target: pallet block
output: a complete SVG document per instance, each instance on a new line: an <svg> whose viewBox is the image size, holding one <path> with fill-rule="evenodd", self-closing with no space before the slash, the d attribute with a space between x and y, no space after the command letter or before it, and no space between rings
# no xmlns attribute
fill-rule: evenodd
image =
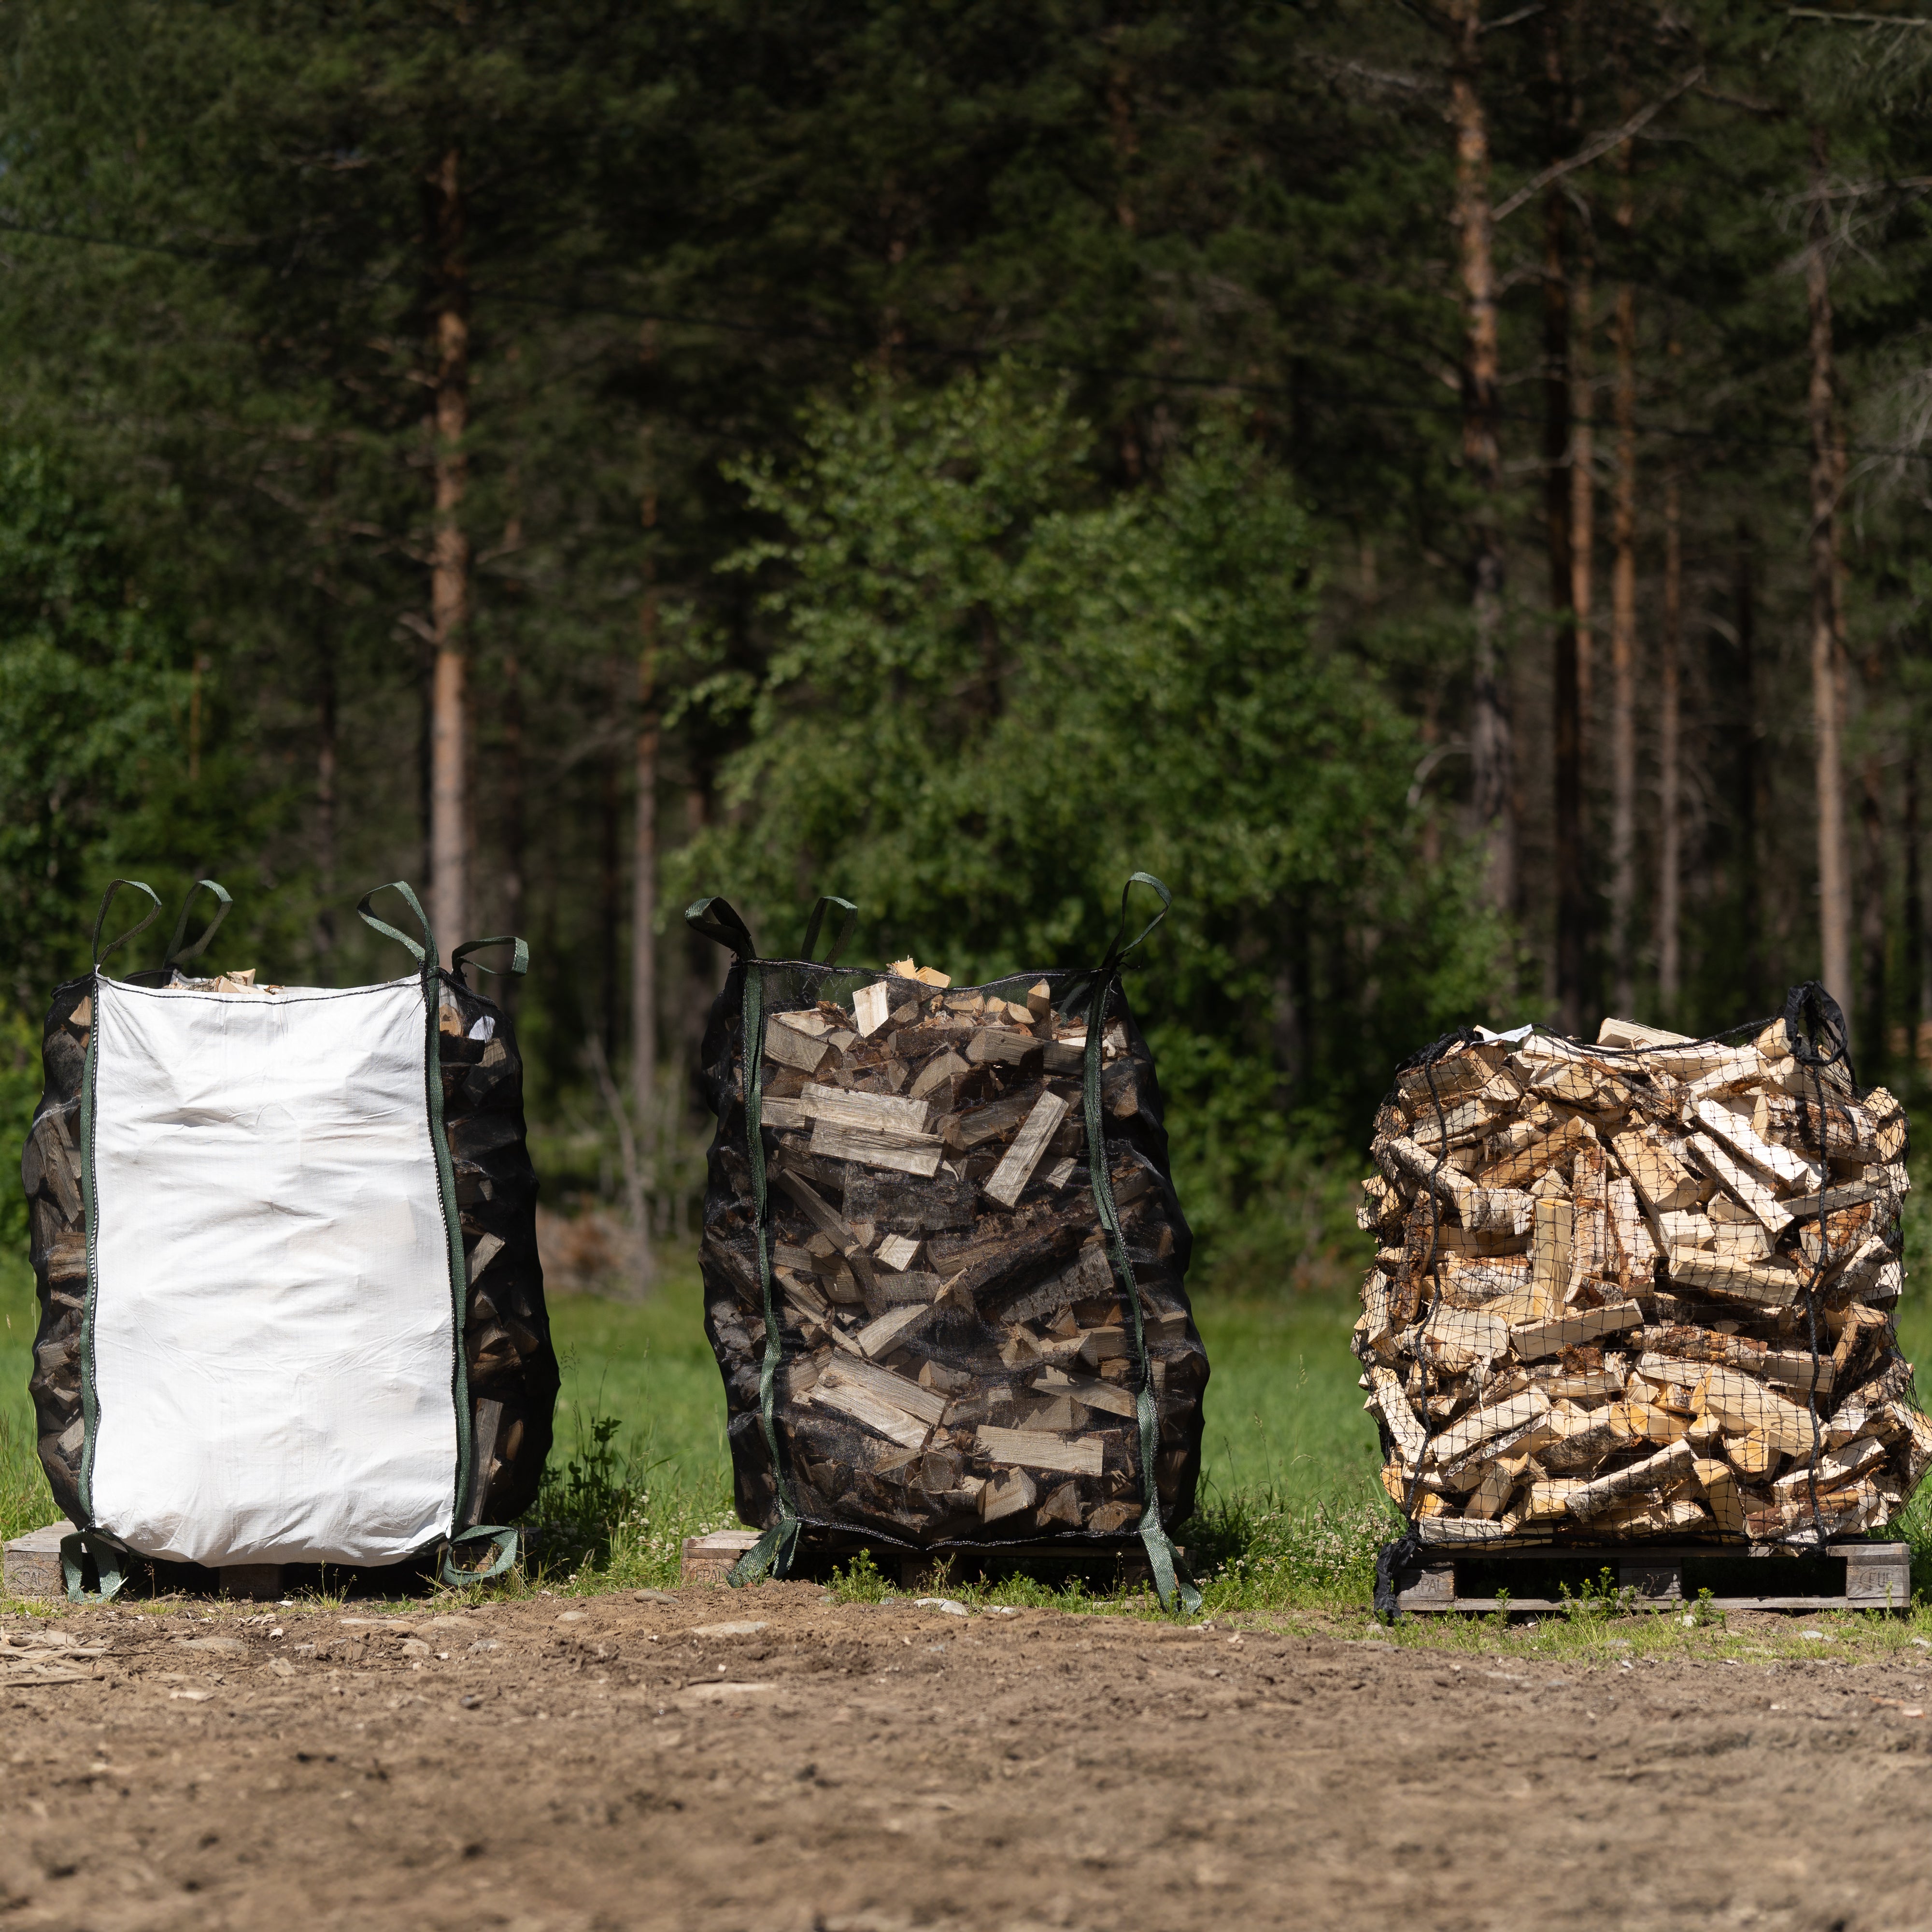
<svg viewBox="0 0 1932 1932"><path fill-rule="evenodd" d="M0 1583L8 1597L37 1600L63 1600L65 1592L60 1555L62 1539L74 1532L73 1524L64 1519L7 1542L0 1556Z"/></svg>
<svg viewBox="0 0 1932 1932"><path fill-rule="evenodd" d="M680 1585L722 1584L730 1567L758 1540L756 1531L728 1531L686 1538L682 1543Z"/></svg>

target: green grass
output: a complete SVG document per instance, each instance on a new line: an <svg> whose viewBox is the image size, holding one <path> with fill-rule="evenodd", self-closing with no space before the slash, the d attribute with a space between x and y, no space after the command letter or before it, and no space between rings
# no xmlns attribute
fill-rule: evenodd
<svg viewBox="0 0 1932 1932"><path fill-rule="evenodd" d="M1375 1549L1397 1526L1379 1489L1376 1438L1354 1380L1358 1368L1347 1351L1352 1303L1334 1291L1274 1300L1207 1299L1196 1312L1211 1363L1198 1526L1204 1549L1249 1559L1218 1585L1218 1597L1278 1589L1291 1579L1327 1600L1351 1590L1365 1603ZM620 1521L608 1537L596 1535L592 1509L571 1510L560 1479L545 1499L555 1513L584 1518L575 1549L595 1549L594 1561L572 1567L578 1588L663 1585L674 1580L682 1535L733 1525L722 1382L701 1325L701 1295L692 1255L667 1255L660 1286L648 1303L628 1306L577 1296L554 1300L550 1317L564 1374L554 1467L560 1478L591 1452L593 1419L615 1417L625 1426L608 1448L608 1481L577 1485L581 1504L592 1506L607 1490L625 1492ZM997 1594L1001 1601L1024 1600L1036 1587L1008 1585Z"/></svg>
<svg viewBox="0 0 1932 1932"><path fill-rule="evenodd" d="M1378 1483L1376 1432L1363 1410L1347 1333L1354 1312L1353 1283L1330 1275L1325 1285L1270 1295L1198 1294L1196 1312L1211 1363L1199 1511L1184 1534L1204 1577L1207 1612L1220 1619L1317 1620L1329 1628L1368 1630L1375 1552L1400 1525ZM552 1327L564 1372L556 1450L537 1516L548 1528L538 1555L511 1588L590 1591L674 1583L684 1536L734 1525L721 1378L704 1334L694 1254L688 1248L665 1254L660 1287L640 1306L569 1295L552 1300ZM1909 1619L1825 1615L1792 1621L1790 1631L1742 1637L1711 1621L1684 1626L1682 1612L1620 1615L1595 1600L1501 1636L1496 1620L1406 1620L1392 1640L1466 1647L1496 1644L1552 1655L1627 1643L1645 1652L1809 1656L1894 1647L1932 1636L1932 1495L1921 1495L1898 1528L1915 1546L1918 1606ZM27 1383L34 1315L31 1276L17 1262L0 1272L0 1528L9 1536L52 1519L53 1510L35 1457ZM986 1604L1042 1603L1113 1614L1153 1614L1145 1590L1096 1594L1078 1585L1059 1591L1022 1579L989 1586L948 1584L950 1593ZM1909 1291L1899 1315L1901 1344L1915 1362L1932 1363L1932 1297ZM1932 1198L1916 1194L1907 1206L1907 1254L1922 1254L1932 1239ZM891 1593L883 1578L851 1572L836 1589L859 1600ZM1801 1638L1802 1628L1825 1631L1832 1644Z"/></svg>
<svg viewBox="0 0 1932 1932"><path fill-rule="evenodd" d="M23 1257L0 1262L0 1540L20 1534L54 1520L56 1513L36 1452L32 1405L26 1389L32 1368L32 1343L38 1316L32 1275Z"/></svg>

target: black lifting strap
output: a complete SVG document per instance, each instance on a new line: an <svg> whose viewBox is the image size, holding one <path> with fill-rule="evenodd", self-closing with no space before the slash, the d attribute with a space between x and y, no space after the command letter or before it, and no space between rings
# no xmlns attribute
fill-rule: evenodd
<svg viewBox="0 0 1932 1932"><path fill-rule="evenodd" d="M161 967L164 974L170 973L176 966L195 960L204 953L232 907L232 897L224 888L211 878L198 880L184 897ZM204 890L212 893L217 901L216 908L197 939L190 945L184 944L191 911L196 897Z"/></svg>
<svg viewBox="0 0 1932 1932"><path fill-rule="evenodd" d="M852 936L858 917L858 909L854 903L841 897L828 895L818 899L809 918L800 957L806 961L829 967L833 965ZM836 935L823 960L815 958L815 950L826 910L833 906L842 909L844 916Z"/></svg>
<svg viewBox="0 0 1932 1932"><path fill-rule="evenodd" d="M790 1573L803 1527L784 1464L776 1426L777 1380L782 1360L782 1339L770 1251L768 1189L762 1140L760 1075L764 1030L763 978L751 935L742 918L721 897L696 901L686 912L689 927L734 953L742 970L740 1018L746 1147L753 1196L754 1226L765 1330L760 1381L760 1420L772 1473L778 1519L733 1566L726 1579L734 1588L756 1580L769 1572L782 1579ZM814 940L825 902L822 900L807 936L808 950Z"/></svg>

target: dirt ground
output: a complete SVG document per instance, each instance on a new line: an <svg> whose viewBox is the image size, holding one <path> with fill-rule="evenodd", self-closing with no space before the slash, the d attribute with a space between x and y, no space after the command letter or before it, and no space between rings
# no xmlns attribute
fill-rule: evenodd
<svg viewBox="0 0 1932 1932"><path fill-rule="evenodd" d="M0 1672L8 1766L0 1804L0 1926L88 1928L944 1928L1272 1927L1912 1928L1932 1920L1931 1663L1532 1662L1334 1640L1064 1616L832 1604L814 1585L594 1599L540 1598L448 1615L286 1609L246 1619L232 1609L5 1618Z"/></svg>

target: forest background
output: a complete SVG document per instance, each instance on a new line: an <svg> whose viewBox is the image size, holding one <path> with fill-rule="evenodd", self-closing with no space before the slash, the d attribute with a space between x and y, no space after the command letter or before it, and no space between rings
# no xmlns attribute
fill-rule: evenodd
<svg viewBox="0 0 1932 1932"><path fill-rule="evenodd" d="M1541 1019L1590 1033L1606 1011L1697 1032L1775 1010L1789 982L1822 976L1850 1014L1860 1077L1915 1084L1932 1049L1932 952L1922 867L1932 402L1931 25L1908 10L1589 0L1331 0L1328 5L848 4L11 0L0 6L0 1104L25 1123L50 987L76 969L105 881L222 879L238 902L217 954L280 980L350 984L396 968L350 909L380 880L424 883L444 949L483 931L526 933L535 963L514 1000L547 1200L671 1242L694 1227L704 1145L689 1074L721 964L676 916L701 891L730 897L770 952L791 952L818 893L860 902L854 958L936 963L958 980L1098 956L1136 867L1176 891L1130 987L1158 1056L1203 1290L1331 1286L1353 1255L1349 1196L1372 1111L1396 1064L1451 1024Z"/></svg>

